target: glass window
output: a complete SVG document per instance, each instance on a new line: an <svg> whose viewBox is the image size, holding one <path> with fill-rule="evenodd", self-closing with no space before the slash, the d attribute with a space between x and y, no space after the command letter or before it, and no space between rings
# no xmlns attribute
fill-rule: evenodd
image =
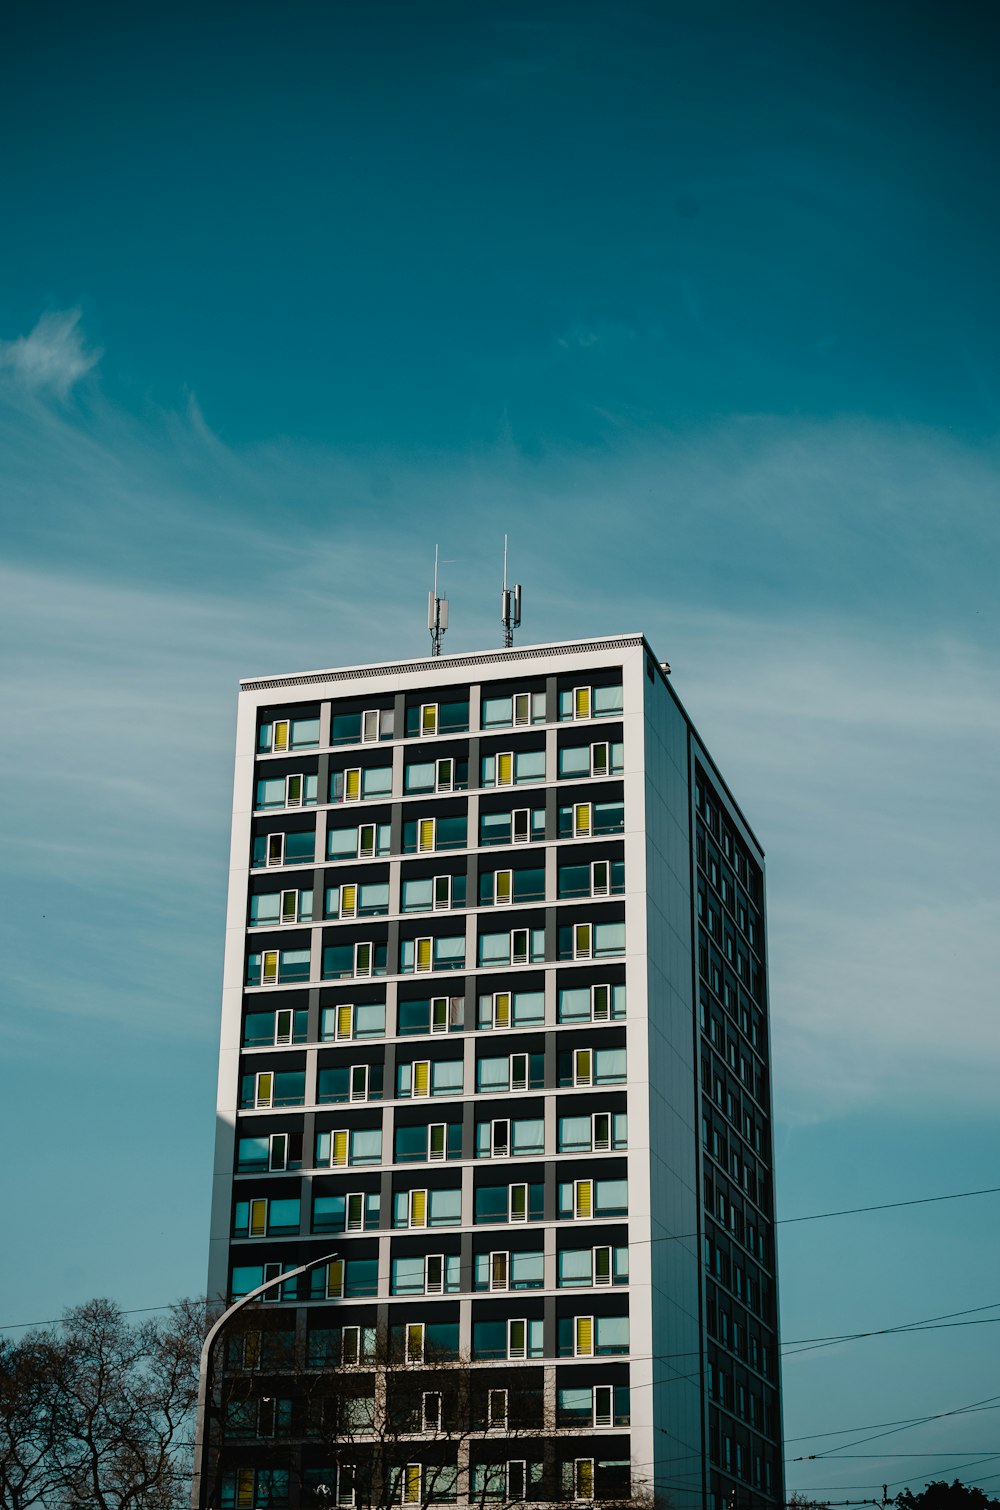
<svg viewBox="0 0 1000 1510"><path fill-rule="evenodd" d="M580 1285L592 1285L592 1249L581 1249L561 1250L558 1255L557 1266L558 1286L569 1287Z"/></svg>
<svg viewBox="0 0 1000 1510"><path fill-rule="evenodd" d="M517 693L516 704L514 695L500 695L483 697L480 726L487 728L509 727L515 724L545 722L545 696L544 692Z"/></svg>
<svg viewBox="0 0 1000 1510"><path fill-rule="evenodd" d="M626 1076L626 1049L622 1048L598 1048L595 1053L594 1084L621 1082Z"/></svg>
<svg viewBox="0 0 1000 1510"><path fill-rule="evenodd" d="M537 751L521 751L515 753L515 783L544 781L546 774L545 750Z"/></svg>
<svg viewBox="0 0 1000 1510"><path fill-rule="evenodd" d="M591 1116L569 1116L558 1118L558 1152L574 1152L591 1151L592 1129Z"/></svg>
<svg viewBox="0 0 1000 1510"><path fill-rule="evenodd" d="M410 911L431 910L433 906L433 889L434 883L432 877L405 879L402 884L402 911Z"/></svg>
<svg viewBox="0 0 1000 1510"><path fill-rule="evenodd" d="M380 1164L382 1157L382 1132L380 1128L353 1130L351 1134L351 1151L350 1158L351 1164Z"/></svg>
<svg viewBox="0 0 1000 1510"><path fill-rule="evenodd" d="M593 1215L608 1217L628 1214L627 1180L595 1180L593 1184ZM573 1219L575 1210L574 1181L566 1181L559 1184L559 1217L564 1220Z"/></svg>
<svg viewBox="0 0 1000 1510"><path fill-rule="evenodd" d="M386 1010L384 1001L380 1003L355 1004L353 1016L353 1032L351 1036L356 1039L384 1036L385 1030ZM321 1036L324 1041L334 1041L337 1037L337 1021L338 1007L323 1007L321 1014Z"/></svg>
<svg viewBox="0 0 1000 1510"><path fill-rule="evenodd" d="M404 792L409 793L431 792L436 790L436 764L433 760L426 762L410 762L406 764L404 774Z"/></svg>
<svg viewBox="0 0 1000 1510"><path fill-rule="evenodd" d="M259 808L270 807L283 807L285 803L286 787L284 776L257 780L255 806Z"/></svg>
<svg viewBox="0 0 1000 1510"><path fill-rule="evenodd" d="M629 1346L629 1319L624 1317L597 1317L595 1322L596 1338L596 1351L598 1355L628 1352Z"/></svg>
<svg viewBox="0 0 1000 1510"><path fill-rule="evenodd" d="M302 832L294 832L285 834L284 859L286 865L290 865L314 860L315 835L313 830Z"/></svg>
<svg viewBox="0 0 1000 1510"><path fill-rule="evenodd" d="M588 986L580 988L568 988L560 990L558 1000L558 1021L563 1022L593 1020L592 992ZM611 987L611 1018L621 1018L625 1016L625 985L616 985Z"/></svg>
<svg viewBox="0 0 1000 1510"><path fill-rule="evenodd" d="M511 1024L518 1027L542 1024L544 1020L544 992L517 991L511 994ZM478 1027L481 1029L494 1027L494 1003L492 993L479 996L478 1007Z"/></svg>
<svg viewBox="0 0 1000 1510"><path fill-rule="evenodd" d="M623 711L623 686L606 686L593 688L593 712L595 717L612 715Z"/></svg>
<svg viewBox="0 0 1000 1510"><path fill-rule="evenodd" d="M558 773L560 778L589 777L591 763L590 748L589 744L577 746L560 748L559 757Z"/></svg>
<svg viewBox="0 0 1000 1510"><path fill-rule="evenodd" d="M477 1092L505 1092L509 1089L510 1077L508 1056L498 1057L481 1057L477 1063Z"/></svg>
<svg viewBox="0 0 1000 1510"><path fill-rule="evenodd" d="M512 1152L515 1156L539 1155L544 1153L544 1122L540 1119L519 1119L512 1122L511 1130Z"/></svg>
<svg viewBox="0 0 1000 1510"><path fill-rule="evenodd" d="M361 849L360 840L362 836L357 826L349 828L333 828L328 831L328 848L327 855L329 859L358 858ZM390 849L390 826L386 823L364 827L374 829L374 834L370 835L374 843L374 853L380 855L388 854ZM312 849L308 857L312 858Z"/></svg>

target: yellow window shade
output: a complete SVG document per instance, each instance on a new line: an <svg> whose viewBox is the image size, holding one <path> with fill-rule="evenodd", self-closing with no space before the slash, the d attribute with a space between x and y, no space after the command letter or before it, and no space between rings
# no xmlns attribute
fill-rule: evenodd
<svg viewBox="0 0 1000 1510"><path fill-rule="evenodd" d="M530 721L530 694L524 693L514 695L514 725L527 725Z"/></svg>
<svg viewBox="0 0 1000 1510"><path fill-rule="evenodd" d="M575 836L586 836L590 834L592 829L592 808L590 803L583 803L574 805L574 812L573 824Z"/></svg>
<svg viewBox="0 0 1000 1510"><path fill-rule="evenodd" d="M346 801L358 801L361 796L361 769L348 769L345 773L345 786L344 793Z"/></svg>
<svg viewBox="0 0 1000 1510"><path fill-rule="evenodd" d="M340 890L340 917L349 918L356 916L357 908L358 888L356 884L350 883L342 886Z"/></svg>
<svg viewBox="0 0 1000 1510"><path fill-rule="evenodd" d="M410 1197L409 1226L414 1227L425 1227L427 1223L427 1192L423 1190L411 1190Z"/></svg>
<svg viewBox="0 0 1000 1510"><path fill-rule="evenodd" d="M592 935L591 924L583 924L574 926L574 958L590 958L592 951Z"/></svg>
<svg viewBox="0 0 1000 1510"><path fill-rule="evenodd" d="M288 751L290 742L290 725L288 720L281 720L274 723L274 730L273 747L275 751Z"/></svg>
<svg viewBox="0 0 1000 1510"><path fill-rule="evenodd" d="M574 690L574 717L579 718L589 718L591 711L591 687L579 687Z"/></svg>
<svg viewBox="0 0 1000 1510"><path fill-rule="evenodd" d="M514 759L512 752L504 752L497 755L497 784L501 786L508 786L513 783Z"/></svg>
<svg viewBox="0 0 1000 1510"><path fill-rule="evenodd" d="M413 1077L412 1081L413 1093L415 1097L428 1097L430 1086L430 1061L416 1061L413 1066Z"/></svg>
<svg viewBox="0 0 1000 1510"><path fill-rule="evenodd" d="M278 951L265 951L262 957L262 984L274 984L278 981L279 961Z"/></svg>
<svg viewBox="0 0 1000 1510"><path fill-rule="evenodd" d="M273 1074L268 1072L258 1074L256 1084L256 1107L266 1108L271 1106L273 1097Z"/></svg>
<svg viewBox="0 0 1000 1510"><path fill-rule="evenodd" d="M419 1504L421 1500L421 1491L422 1469L420 1464L407 1464L404 1470L403 1481L403 1502L407 1504Z"/></svg>
<svg viewBox="0 0 1000 1510"><path fill-rule="evenodd" d="M576 1356L592 1356L594 1350L593 1346L594 1334L594 1318L589 1316L575 1317L575 1350Z"/></svg>
<svg viewBox="0 0 1000 1510"><path fill-rule="evenodd" d="M593 1062L591 1049L576 1049L574 1053L574 1084L579 1085L590 1085L592 1081L592 1068Z"/></svg>
<svg viewBox="0 0 1000 1510"><path fill-rule="evenodd" d="M337 1130L332 1133L332 1149L331 1164L336 1167L346 1166L348 1162L349 1144L349 1132L345 1130Z"/></svg>
<svg viewBox="0 0 1000 1510"><path fill-rule="evenodd" d="M336 1025L336 1039L350 1039L353 1034L353 1006L349 1004L345 1004L337 1006Z"/></svg>
<svg viewBox="0 0 1000 1510"><path fill-rule="evenodd" d="M435 846L435 819L420 819L418 827L418 850L422 852L434 851Z"/></svg>
<svg viewBox="0 0 1000 1510"><path fill-rule="evenodd" d="M526 1221L528 1213L528 1190L526 1184L515 1184L510 1187L510 1221Z"/></svg>
<svg viewBox="0 0 1000 1510"><path fill-rule="evenodd" d="M422 1361L424 1348L424 1324L409 1324L406 1328L406 1355L407 1361Z"/></svg>
<svg viewBox="0 0 1000 1510"><path fill-rule="evenodd" d="M594 1495L594 1460L586 1459L576 1461L576 1497L580 1499L592 1499Z"/></svg>
<svg viewBox="0 0 1000 1510"><path fill-rule="evenodd" d="M267 1200L258 1198L250 1201L249 1228L249 1236L254 1237L265 1236L267 1232L267 1214L268 1204Z"/></svg>
<svg viewBox="0 0 1000 1510"><path fill-rule="evenodd" d="M327 1266L326 1285L327 1298L338 1298L343 1295L344 1287L344 1260L334 1260Z"/></svg>
<svg viewBox="0 0 1000 1510"><path fill-rule="evenodd" d="M416 940L416 970L421 971L429 971L432 966L432 940L428 938L421 938Z"/></svg>
<svg viewBox="0 0 1000 1510"><path fill-rule="evenodd" d="M522 1318L508 1322L508 1356L513 1359L526 1357L527 1353L526 1334L526 1323Z"/></svg>
<svg viewBox="0 0 1000 1510"><path fill-rule="evenodd" d="M513 874L511 870L496 871L495 878L495 903L500 904L510 903L512 898Z"/></svg>
<svg viewBox="0 0 1000 1510"><path fill-rule="evenodd" d="M494 995L494 1027L508 1027L511 1019L511 993L504 992Z"/></svg>
<svg viewBox="0 0 1000 1510"><path fill-rule="evenodd" d="M438 725L438 704L428 704L421 707L421 731L422 735L436 734Z"/></svg>
<svg viewBox="0 0 1000 1510"><path fill-rule="evenodd" d="M238 1469L237 1477L236 1504L239 1510L252 1510L254 1503L255 1474L253 1468L249 1469Z"/></svg>
<svg viewBox="0 0 1000 1510"><path fill-rule="evenodd" d="M575 1191L574 1213L576 1218L582 1219L589 1218L593 1211L593 1180L582 1180L576 1182Z"/></svg>

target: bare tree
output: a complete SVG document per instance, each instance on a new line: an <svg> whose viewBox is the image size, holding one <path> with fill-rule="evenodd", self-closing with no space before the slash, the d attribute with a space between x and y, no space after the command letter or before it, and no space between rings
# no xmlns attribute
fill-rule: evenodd
<svg viewBox="0 0 1000 1510"><path fill-rule="evenodd" d="M33 1333L4 1352L0 1449L0 1486L4 1510L29 1510L30 1505L72 1505L75 1510L176 1510L187 1503L200 1347L205 1325L205 1307L199 1302L181 1302L165 1318L132 1325L113 1301L95 1300L66 1312L61 1329Z"/></svg>
<svg viewBox="0 0 1000 1510"><path fill-rule="evenodd" d="M51 1418L46 1406L46 1384L49 1377L46 1347L31 1335L19 1342L0 1340L0 1504L7 1510L30 1510L31 1506L43 1503L51 1485L52 1460Z"/></svg>
<svg viewBox="0 0 1000 1510"><path fill-rule="evenodd" d="M275 1487L270 1477L275 1471L299 1482L303 1505L350 1506L357 1510L421 1510L456 1499L478 1510L525 1509L584 1497L618 1510L652 1510L653 1496L625 1482L581 1487L563 1483L557 1449L567 1441L545 1402L543 1367L488 1365L388 1337L373 1327L334 1329L329 1352L305 1357L275 1307L263 1304L249 1309L229 1337L221 1394L221 1438L211 1500L216 1504L225 1480L233 1501L252 1503Z"/></svg>

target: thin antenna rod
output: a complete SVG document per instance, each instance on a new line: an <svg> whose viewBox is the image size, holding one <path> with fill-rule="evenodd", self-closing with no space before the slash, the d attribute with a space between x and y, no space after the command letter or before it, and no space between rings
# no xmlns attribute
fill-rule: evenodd
<svg viewBox="0 0 1000 1510"><path fill-rule="evenodd" d="M436 543L435 550L434 579L433 591L428 595L428 613L427 626L431 636L432 656L440 656L442 636L448 627L448 599L438 596L439 560L439 547Z"/></svg>
<svg viewBox="0 0 1000 1510"><path fill-rule="evenodd" d="M521 605L522 591L521 584L517 583L509 590L507 586L508 535L504 534L504 555L503 578L501 597L501 623L504 633L504 648L511 648L513 644L513 630L519 627L521 622Z"/></svg>

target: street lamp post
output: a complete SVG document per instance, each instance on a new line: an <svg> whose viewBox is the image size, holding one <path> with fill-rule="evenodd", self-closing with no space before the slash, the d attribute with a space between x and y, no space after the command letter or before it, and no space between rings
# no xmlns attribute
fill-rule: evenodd
<svg viewBox="0 0 1000 1510"><path fill-rule="evenodd" d="M212 1375L212 1349L220 1333L235 1314L277 1285L284 1284L313 1269L334 1262L339 1256L336 1252L315 1259L271 1278L232 1304L214 1323L207 1334L201 1352L191 1503L194 1510L207 1510L208 1477L206 1466L209 1443L210 1415L213 1404L214 1382Z"/></svg>

